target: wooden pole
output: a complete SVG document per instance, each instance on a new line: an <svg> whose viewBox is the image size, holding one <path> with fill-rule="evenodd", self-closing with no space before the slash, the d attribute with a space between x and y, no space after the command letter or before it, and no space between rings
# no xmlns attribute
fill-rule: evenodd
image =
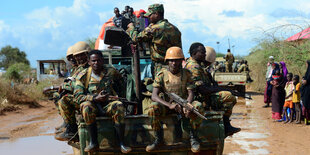
<svg viewBox="0 0 310 155"><path fill-rule="evenodd" d="M135 81L136 92L136 96L138 101L137 102L139 103L137 109L138 107L137 111L138 109L138 114L142 114L142 103L141 86L141 81L140 77L141 79L140 64L140 57L138 49L137 51L133 44L131 44L131 48L133 52L134 71Z"/></svg>

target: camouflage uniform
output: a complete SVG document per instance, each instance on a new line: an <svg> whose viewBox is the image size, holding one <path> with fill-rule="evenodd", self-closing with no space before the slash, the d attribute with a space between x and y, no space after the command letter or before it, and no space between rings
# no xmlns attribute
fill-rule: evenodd
<svg viewBox="0 0 310 155"><path fill-rule="evenodd" d="M100 76L96 77L95 75L91 74L89 82L88 88L85 88L86 80L89 70L87 69L83 70L77 77L74 87L74 98L79 106L83 117L87 126L95 122L97 113L97 106L93 103L93 99L97 94L103 90L112 95L117 95L112 87L112 83L117 82L122 80L121 74L115 69L111 67L105 67ZM106 104L103 108L108 116L112 116L114 123L117 124L123 123L124 119L124 107L121 101L108 101L101 104Z"/></svg>
<svg viewBox="0 0 310 155"><path fill-rule="evenodd" d="M154 70L153 75L157 75L157 74L161 69L162 68L166 66L164 60L166 52L169 47L176 46L182 48L181 36L181 32L179 31L177 27L169 23L167 19L163 19L154 24L152 23L141 32L140 33L133 27L128 28L127 32L134 42L138 42L142 41L147 43L149 47L151 55L151 58L154 64ZM151 6L150 6L153 10L161 12L163 12L163 7L160 11L160 7L156 6L159 4L155 4Z"/></svg>
<svg viewBox="0 0 310 155"><path fill-rule="evenodd" d="M243 73L241 72L246 72L246 70L247 66L244 64L243 64L239 67L238 72Z"/></svg>
<svg viewBox="0 0 310 155"><path fill-rule="evenodd" d="M221 91L216 93L208 94L198 94L196 97L198 101L202 102L204 107L211 106L212 109L218 111L220 110L226 112L223 114L229 117L232 113L233 106L236 104L236 98L228 91ZM203 69L201 65L195 60L191 57L187 60L185 68L191 71L195 86L197 87L200 86L204 86L208 87L212 86L212 80L208 75Z"/></svg>
<svg viewBox="0 0 310 155"><path fill-rule="evenodd" d="M226 72L233 72L232 67L232 65L234 61L234 57L232 53L228 52L225 57L226 61L225 63L226 67Z"/></svg>
<svg viewBox="0 0 310 155"><path fill-rule="evenodd" d="M79 105L75 103L73 97L74 99L73 92L74 88L75 80L80 72L81 72L85 69L88 68L88 64L87 63L83 65L79 65L78 67L73 68L72 72L71 73L71 77L74 79L71 81L69 81L63 84L63 89L68 92L68 93L63 96L58 102L60 113L66 123L68 123L72 124L76 122L75 115L75 110L78 109L79 109Z"/></svg>
<svg viewBox="0 0 310 155"><path fill-rule="evenodd" d="M158 88L163 92L174 93L178 95L184 99L186 99L188 95L186 90L190 90L194 89L193 81L192 81L190 72L186 69L182 69L181 72L176 75L174 75L166 69L164 67L160 72L159 71L155 77L155 79L153 85L153 87ZM155 131L159 131L161 128L161 124L160 117L164 116L168 114L177 113L173 110L171 110L167 107L157 102L152 102L152 103L149 108L148 114L151 119L152 127ZM190 119L193 129L198 128L202 121L199 117L195 116ZM191 104L201 112L203 111L202 105L201 103L197 101L193 101ZM170 100L165 94L164 96L164 100L166 101L170 101Z"/></svg>

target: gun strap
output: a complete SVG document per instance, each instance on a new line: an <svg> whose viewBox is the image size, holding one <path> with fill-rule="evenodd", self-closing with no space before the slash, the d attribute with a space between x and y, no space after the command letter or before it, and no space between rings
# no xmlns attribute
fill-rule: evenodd
<svg viewBox="0 0 310 155"><path fill-rule="evenodd" d="M86 82L85 85L86 91L88 88L89 82L91 77L92 69L90 66L87 71L86 81L84 82Z"/></svg>

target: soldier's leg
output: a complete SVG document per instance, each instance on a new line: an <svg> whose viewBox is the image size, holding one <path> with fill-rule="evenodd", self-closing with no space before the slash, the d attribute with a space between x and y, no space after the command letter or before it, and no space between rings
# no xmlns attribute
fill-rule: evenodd
<svg viewBox="0 0 310 155"><path fill-rule="evenodd" d="M73 102L73 96L71 95L65 95L67 96L63 96L59 101L59 105L60 113L66 123L72 124L76 123L75 113L75 109L76 111L78 107L75 105L73 105L78 103Z"/></svg>
<svg viewBox="0 0 310 155"><path fill-rule="evenodd" d="M229 72L233 72L232 68L232 64L228 64Z"/></svg>
<svg viewBox="0 0 310 155"><path fill-rule="evenodd" d="M196 153L200 151L200 146L199 139L197 135L197 130L202 122L204 120L202 119L196 115L195 114L191 114L190 117L191 127L189 133L190 138L191 150L194 153ZM192 104L199 112L199 113L203 114L204 110L202 103L197 101L193 101Z"/></svg>
<svg viewBox="0 0 310 155"><path fill-rule="evenodd" d="M132 150L131 148L124 145L124 140L125 126L124 122L125 110L123 103L119 101L115 101L111 102L106 106L104 108L109 116L112 116L112 119L114 123L114 126L117 136L121 150L122 153L128 153Z"/></svg>
<svg viewBox="0 0 310 155"><path fill-rule="evenodd" d="M74 135L77 131L77 126L75 116L75 110L77 109L74 102L73 101L73 96L67 95L61 98L58 103L59 103L59 105L60 113L64 120L65 124L65 131L56 135L55 137L57 140L66 141L70 140Z"/></svg>
<svg viewBox="0 0 310 155"><path fill-rule="evenodd" d="M89 145L83 150L86 152L91 152L95 151L99 149L99 144L97 138L97 128L96 121L97 109L95 106L95 105L88 101L81 103L80 107L82 115L86 125L87 125L87 129L90 139Z"/></svg>
<svg viewBox="0 0 310 155"><path fill-rule="evenodd" d="M225 72L229 72L229 64L227 63L225 63Z"/></svg>
<svg viewBox="0 0 310 155"><path fill-rule="evenodd" d="M242 129L233 127L230 123L230 117L232 113L232 110L237 101L235 96L230 93L232 92L226 91L221 91L217 93L211 95L211 99L213 103L213 108L215 103L216 109L216 110L220 110L224 111L223 119L225 128L225 135L228 136L240 131Z"/></svg>
<svg viewBox="0 0 310 155"><path fill-rule="evenodd" d="M152 128L154 130L155 142L154 140L153 144L149 145L146 147L146 151L149 152L155 150L161 144L163 144L163 137L164 135L161 120L160 122L160 117L164 115L166 110L164 106L157 102L152 102L152 103L149 108L148 112L148 116L149 116L151 120L151 124Z"/></svg>

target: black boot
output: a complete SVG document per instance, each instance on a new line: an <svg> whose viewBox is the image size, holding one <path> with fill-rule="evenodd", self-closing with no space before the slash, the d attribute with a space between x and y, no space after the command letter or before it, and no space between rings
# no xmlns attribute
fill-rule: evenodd
<svg viewBox="0 0 310 155"><path fill-rule="evenodd" d="M229 117L227 116L223 116L224 126L225 130L225 134L226 138L228 136L234 135L233 134L238 132L241 131L241 128L237 128L233 127L230 123Z"/></svg>
<svg viewBox="0 0 310 155"><path fill-rule="evenodd" d="M97 138L97 127L96 123L97 122L93 123L87 126L87 130L89 135L89 142L88 146L83 150L86 152L93 152L99 149L99 146Z"/></svg>
<svg viewBox="0 0 310 155"><path fill-rule="evenodd" d="M266 108L270 107L270 103L265 103L267 104L261 107Z"/></svg>
<svg viewBox="0 0 310 155"><path fill-rule="evenodd" d="M75 123L73 124L66 124L65 131L56 135L55 134L55 139L62 141L69 141L76 133L78 129L77 125Z"/></svg>
<svg viewBox="0 0 310 155"><path fill-rule="evenodd" d="M125 124L116 124L114 125L116 133L116 134L118 138L121 151L121 152L125 154L130 152L132 150L131 147L128 147L124 145L124 138L125 128Z"/></svg>
<svg viewBox="0 0 310 155"><path fill-rule="evenodd" d="M198 153L200 150L200 143L199 143L196 130L191 129L189 134L190 138L191 150L193 153Z"/></svg>
<svg viewBox="0 0 310 155"><path fill-rule="evenodd" d="M151 144L146 147L146 151L149 152L153 151L159 147L159 146L163 144L163 129L158 130L160 131L155 131L154 137L155 135L155 142L154 140L153 144Z"/></svg>

